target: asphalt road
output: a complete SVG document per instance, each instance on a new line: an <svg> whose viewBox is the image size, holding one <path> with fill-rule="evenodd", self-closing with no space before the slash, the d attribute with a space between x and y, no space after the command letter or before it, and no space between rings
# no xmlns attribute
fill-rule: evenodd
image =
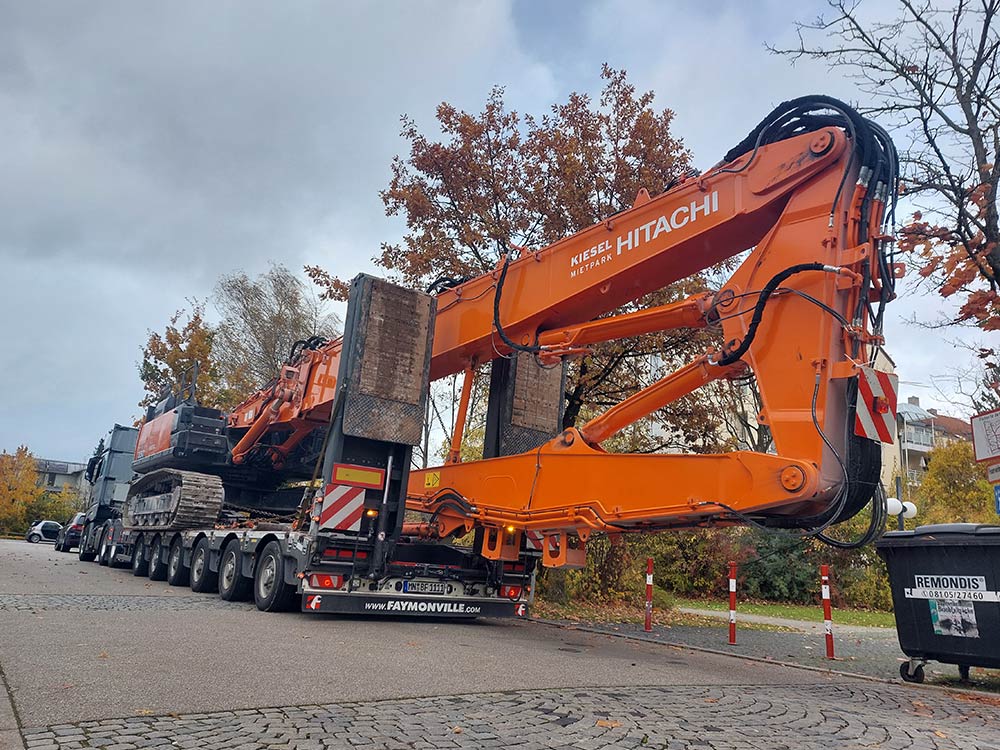
<svg viewBox="0 0 1000 750"><path fill-rule="evenodd" d="M293 613L264 615L249 604L230 604L209 595L133 577L129 571L103 568L45 546L0 540L0 665L22 731L33 747L80 747L121 744L123 748L156 745L113 743L107 739L134 727L136 737L152 733L168 747L210 745L170 745L172 733L180 736L192 722L208 736L236 723L267 716L300 730L289 707L322 707L338 716L351 707L379 705L406 725L409 705L434 705L445 697L492 707L498 694L531 695L526 708L536 729L549 720L536 711L537 696L551 695L561 705L577 701L591 713L602 704L620 705L632 723L642 723L641 709L654 711L657 700L666 701L666 713L683 695L711 714L713 702L753 694L766 703L772 693L801 708L835 689L868 696L873 683L589 633L568 631L531 622L483 620L472 624L414 619L363 619ZM626 737L605 745L590 732L581 747L627 746ZM905 704L911 689L884 685L886 691L897 691L896 705ZM651 697L645 706L628 698L640 688ZM517 722L505 721L500 729L517 735ZM762 729L760 747L775 747ZM997 722L996 743L977 746L1000 748L1000 726ZM976 706L992 720L998 709ZM316 740L318 748L349 746L344 745ZM553 729L568 727L566 713ZM927 746L952 747L939 738ZM874 717L871 726L895 719ZM286 746L260 742L252 747Z"/></svg>

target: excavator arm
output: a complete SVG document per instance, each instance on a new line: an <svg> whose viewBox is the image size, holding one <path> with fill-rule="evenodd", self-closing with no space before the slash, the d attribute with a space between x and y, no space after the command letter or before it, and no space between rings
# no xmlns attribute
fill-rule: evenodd
<svg viewBox="0 0 1000 750"><path fill-rule="evenodd" d="M439 293L431 379L471 368L499 356L530 352L542 363L577 354L594 342L677 327L716 326L724 343L578 428L568 429L531 452L413 471L409 486L409 507L432 514L433 524L418 529L429 536L483 525L491 529L483 554L509 555L525 529L547 536L543 559L550 565L582 564L583 543L591 532L748 522L815 528L852 516L872 497L878 482L880 447L853 430L857 410L874 408L858 401L858 373L871 365L881 340L881 312L892 293L897 268L888 259L882 227L895 177L895 157L888 135L837 101L815 98L782 104L723 164L652 199L642 193L630 210L545 248L503 261L495 271ZM605 453L600 444L624 427L716 379L745 377L755 375L764 407L757 419L772 430L775 454L736 452L718 455L634 455ZM746 257L722 289L665 307L594 320L639 297L747 251Z"/></svg>

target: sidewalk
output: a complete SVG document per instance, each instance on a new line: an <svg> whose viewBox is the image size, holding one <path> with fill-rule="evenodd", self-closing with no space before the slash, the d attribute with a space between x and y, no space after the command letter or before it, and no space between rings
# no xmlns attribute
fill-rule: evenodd
<svg viewBox="0 0 1000 750"><path fill-rule="evenodd" d="M594 632L624 636L678 646L689 646L777 662L782 662L819 669L832 670L888 680L899 679L899 664L907 659L900 650L895 629L853 625L838 625L833 612L833 626L836 659L826 659L824 623L737 613L737 645L728 645L728 628L721 626L654 625L652 632L646 634L640 622L593 622L549 621L564 626ZM970 687L960 682L957 667L932 662L925 666L926 683L959 688ZM973 688L1000 692L1000 671L972 669ZM679 607L677 611L728 621L728 612ZM795 628L794 632L740 629L740 621Z"/></svg>
<svg viewBox="0 0 1000 750"><path fill-rule="evenodd" d="M742 613L737 608L737 623L742 622L773 625L787 627L806 632L824 634L824 623L820 622ZM834 624L837 632L846 633L855 633L863 635L894 634L894 630L880 627L853 625ZM729 615L728 610L713 610L680 606L675 610L683 613L716 618L728 622Z"/></svg>

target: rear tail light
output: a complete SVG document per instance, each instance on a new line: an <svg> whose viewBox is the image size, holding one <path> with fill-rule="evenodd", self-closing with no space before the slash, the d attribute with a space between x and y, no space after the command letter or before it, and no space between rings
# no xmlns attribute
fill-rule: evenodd
<svg viewBox="0 0 1000 750"><path fill-rule="evenodd" d="M81 531L83 527L81 526L83 525L75 524L70 526L70 530L75 531Z"/></svg>
<svg viewBox="0 0 1000 750"><path fill-rule="evenodd" d="M361 550L329 548L323 551L323 557L349 558L366 559L368 556L368 552L364 550Z"/></svg>
<svg viewBox="0 0 1000 750"><path fill-rule="evenodd" d="M522 590L522 586L502 585L500 588L500 594L501 596L512 600L520 597Z"/></svg>
<svg viewBox="0 0 1000 750"><path fill-rule="evenodd" d="M309 580L311 587L321 589L337 589L342 588L344 581L344 576L337 575L315 574L311 574Z"/></svg>

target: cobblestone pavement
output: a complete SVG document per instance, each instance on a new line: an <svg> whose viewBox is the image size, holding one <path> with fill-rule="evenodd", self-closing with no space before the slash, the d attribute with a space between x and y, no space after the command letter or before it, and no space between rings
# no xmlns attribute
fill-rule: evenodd
<svg viewBox="0 0 1000 750"><path fill-rule="evenodd" d="M467 748L496 748L596 750L600 748L695 748L699 750L756 748L805 750L835 748L952 748L964 750L1000 749L1000 701L889 686L821 684L796 686L587 688L470 695L359 703L305 706L160 717L145 717L86 722L25 730L28 750L73 750L90 747L120 750L151 748L316 750L359 747L424 750Z"/></svg>

